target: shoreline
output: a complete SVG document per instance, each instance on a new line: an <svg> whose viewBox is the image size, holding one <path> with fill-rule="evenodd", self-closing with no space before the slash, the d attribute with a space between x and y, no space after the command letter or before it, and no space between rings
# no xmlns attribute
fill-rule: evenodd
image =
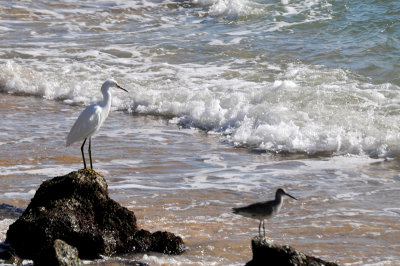
<svg viewBox="0 0 400 266"><path fill-rule="evenodd" d="M250 238L258 232L257 221L236 217L230 213L230 208L270 198L276 186L289 186L290 191L301 200L298 204L286 200L280 215L268 221L267 234L278 243L282 239L303 251L329 261L336 261L340 264L361 262L370 263L382 261L386 257L397 259L396 232L400 232L400 227L396 223L400 210L386 199L396 202L399 181L397 161L376 163L360 158L338 158L275 160L267 156L236 149L220 142L218 136L209 136L196 130L182 129L167 124L161 120L112 112L104 126L93 140L92 147L94 167L106 173L111 197L138 215L138 225L145 224L150 231L157 231L157 223L182 236L190 248L188 253L177 259L146 255L136 255L131 258L156 264L164 260L168 263L190 263L201 258L206 263L244 264L251 257ZM0 159L3 171L0 202L24 208L41 182L49 178L55 168L61 169L59 175L81 167L79 145L66 149L64 145L65 133L81 107L65 106L56 102L28 97L7 95L8 111L15 127L6 144L14 148L6 153L2 153ZM369 243L373 238L376 242L375 251L364 259L354 256L360 253L366 254L365 245L356 244L361 240ZM385 206L384 210L374 213L373 207L362 203L376 199ZM42 127L38 127L39 121L46 121ZM345 242L344 246L337 246L338 241ZM389 226L394 233L385 233ZM377 224L375 217L381 218ZM72 117L66 119L66 114Z"/></svg>

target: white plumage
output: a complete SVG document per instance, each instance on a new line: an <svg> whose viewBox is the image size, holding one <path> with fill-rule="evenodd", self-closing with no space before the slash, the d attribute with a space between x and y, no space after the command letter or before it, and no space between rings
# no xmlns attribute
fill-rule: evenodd
<svg viewBox="0 0 400 266"><path fill-rule="evenodd" d="M78 141L83 141L81 148L82 156L85 170L86 168L86 164L84 155L83 148L88 137L89 139L89 146L88 150L89 154L91 169L93 169L92 163L91 152L91 137L98 131L110 112L111 104L111 87L115 87L114 86L127 92L128 91L119 86L115 80L108 80L103 83L101 90L103 97L103 102L100 104L93 104L85 108L83 112L79 116L72 127L67 137L66 142L67 147Z"/></svg>

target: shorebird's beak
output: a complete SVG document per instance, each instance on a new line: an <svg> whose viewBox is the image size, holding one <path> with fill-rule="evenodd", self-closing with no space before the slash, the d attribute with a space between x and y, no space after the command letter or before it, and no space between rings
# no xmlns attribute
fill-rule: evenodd
<svg viewBox="0 0 400 266"><path fill-rule="evenodd" d="M296 200L298 199L293 196L287 193L284 194L286 195Z"/></svg>
<svg viewBox="0 0 400 266"><path fill-rule="evenodd" d="M115 86L120 89L126 91L124 92L128 92L128 91L120 86L116 83Z"/></svg>

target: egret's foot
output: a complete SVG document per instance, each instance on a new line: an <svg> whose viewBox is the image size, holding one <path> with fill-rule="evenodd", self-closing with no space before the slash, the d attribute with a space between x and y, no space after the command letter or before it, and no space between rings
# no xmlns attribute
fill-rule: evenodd
<svg viewBox="0 0 400 266"><path fill-rule="evenodd" d="M88 172L89 172L90 175L98 175L103 177L103 175L102 174L98 172L93 169L89 168L85 168L87 169L81 169Z"/></svg>

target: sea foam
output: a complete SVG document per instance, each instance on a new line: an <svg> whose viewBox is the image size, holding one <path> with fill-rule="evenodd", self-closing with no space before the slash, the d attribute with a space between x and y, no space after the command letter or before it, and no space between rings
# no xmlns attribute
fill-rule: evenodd
<svg viewBox="0 0 400 266"><path fill-rule="evenodd" d="M333 69L321 66L310 66L302 64L287 64L275 81L255 82L241 78L224 78L224 74L233 70L227 67L192 65L178 66L158 65L158 72L143 72L139 75L125 73L125 79L118 81L130 91L128 96L116 92L113 101L113 108L135 112L169 117L170 121L184 127L193 127L219 134L226 140L239 147L277 152L301 153L312 154L321 153L342 155L347 154L371 154L379 156L390 152L395 155L399 138L399 118L393 114L400 108L400 95L396 86L389 84L376 85L357 80L352 73L341 69ZM0 83L3 91L10 93L40 96L48 99L61 100L69 104L87 104L101 100L99 89L102 81L94 79L107 75L103 72L85 81L85 77L73 76L69 80L48 70L39 72L26 68L10 61L0 66ZM148 82L159 75L168 75L171 70L176 73L175 78L158 82Z"/></svg>
<svg viewBox="0 0 400 266"><path fill-rule="evenodd" d="M302 51L296 52L296 42L286 43L289 34L279 34L284 29L291 33L312 22L332 19L332 5L324 0L259 2L230 0L197 0L189 3L143 1L139 3L122 1L113 2L79 3L61 8L54 7L40 17L42 5L27 7L6 3L11 8L19 8L27 14L23 21L32 28L28 31L22 31L15 43L26 43L22 46L4 48L0 65L0 90L7 93L40 97L73 105L87 105L101 101L100 85L108 78L115 78L130 94L114 91L112 106L116 109L136 113L161 116L182 127L200 129L212 134L220 134L222 140L239 147L276 153L296 153L314 155L345 155L398 156L400 96L398 86L390 83L376 83L343 67L331 67L312 62L297 62L295 58L302 58ZM19 22L6 19L8 27L19 28ZM311 50L321 53L318 46L311 46ZM92 24L99 21L100 29ZM54 23L53 17L61 18ZM322 23L314 23L318 28ZM74 16L72 20L64 18Z"/></svg>

